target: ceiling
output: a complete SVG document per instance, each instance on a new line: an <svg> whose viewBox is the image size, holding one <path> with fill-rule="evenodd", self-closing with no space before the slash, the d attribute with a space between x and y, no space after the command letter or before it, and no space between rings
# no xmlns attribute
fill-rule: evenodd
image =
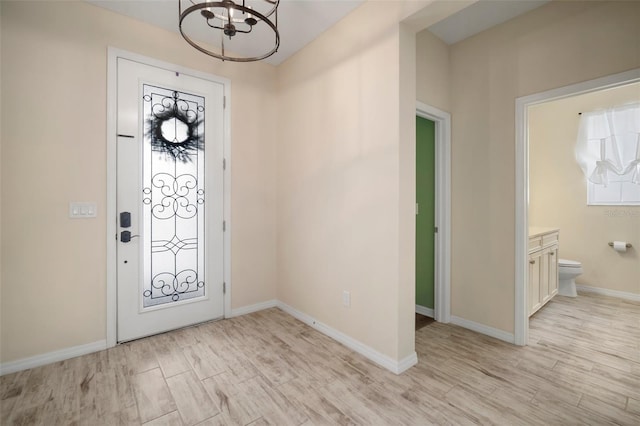
<svg viewBox="0 0 640 426"><path fill-rule="evenodd" d="M280 0L280 5L278 9L278 27L281 41L279 51L264 61L275 65L279 64L312 41L362 3L365 0ZM93 4L174 32L179 33L178 24L178 0L85 0ZM234 50L241 53L250 52L252 47L242 41L252 41L246 37L242 38L238 36L233 41L239 41L239 46L234 46ZM268 32L264 35L257 34L258 40L268 38L270 41L272 36ZM207 35L201 33L199 37L194 31L194 39L205 40Z"/></svg>
<svg viewBox="0 0 640 426"><path fill-rule="evenodd" d="M551 0L481 0L435 24L427 29L449 45L454 44L467 38L483 31L543 5Z"/></svg>
<svg viewBox="0 0 640 426"><path fill-rule="evenodd" d="M281 41L279 51L264 61L274 65L278 65L301 49L366 0L280 0L278 11L278 25ZM551 0L481 0L474 4L430 27L429 30L448 44L452 44L542 5ZM93 4L170 31L178 33L178 0L85 0ZM248 37L234 37L233 50L244 54L255 53L255 42ZM199 32L195 29L193 33L194 39L203 40L207 38L206 30ZM271 40L269 34L256 32L257 41Z"/></svg>

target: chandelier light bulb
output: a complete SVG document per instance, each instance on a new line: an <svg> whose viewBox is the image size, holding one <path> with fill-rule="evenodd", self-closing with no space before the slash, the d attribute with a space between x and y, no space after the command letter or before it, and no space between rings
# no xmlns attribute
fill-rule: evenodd
<svg viewBox="0 0 640 426"><path fill-rule="evenodd" d="M252 13L248 12L247 13L247 18L245 19L245 23L251 26L255 25L257 24L257 20L253 17ZM247 8L251 10L253 8L250 6Z"/></svg>

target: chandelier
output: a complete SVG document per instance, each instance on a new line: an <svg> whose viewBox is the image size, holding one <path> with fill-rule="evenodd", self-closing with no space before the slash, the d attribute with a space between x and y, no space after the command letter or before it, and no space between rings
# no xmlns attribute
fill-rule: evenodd
<svg viewBox="0 0 640 426"><path fill-rule="evenodd" d="M280 38L278 30L278 15L277 11L280 0L229 0L216 1L196 0L179 0L179 26L180 32L186 41L196 49L206 54L224 61L247 62L262 60L274 54L278 49L280 42Z"/></svg>

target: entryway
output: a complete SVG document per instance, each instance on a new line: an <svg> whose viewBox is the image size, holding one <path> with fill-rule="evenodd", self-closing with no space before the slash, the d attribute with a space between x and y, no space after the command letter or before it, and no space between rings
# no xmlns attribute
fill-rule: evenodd
<svg viewBox="0 0 640 426"><path fill-rule="evenodd" d="M114 262L110 266L109 294L116 296L107 308L118 326L108 323L110 345L224 317L226 277L228 273L228 244L225 206L228 200L228 189L225 184L228 116L224 108L228 82L211 76L199 75L175 66L116 52L109 57L116 81L110 79L110 88L116 96L112 106L115 120L109 120L114 129L112 143L115 151L109 165L115 198L109 210L115 217L108 237L116 242L111 247Z"/></svg>

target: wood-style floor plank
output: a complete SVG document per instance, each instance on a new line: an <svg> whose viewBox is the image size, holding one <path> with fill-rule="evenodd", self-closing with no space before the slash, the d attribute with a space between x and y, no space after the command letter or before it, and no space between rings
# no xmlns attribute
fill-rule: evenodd
<svg viewBox="0 0 640 426"><path fill-rule="evenodd" d="M156 369L150 370L134 375L132 379L132 383L140 417L140 420L144 423L160 417L178 409L159 368Z"/></svg>
<svg viewBox="0 0 640 426"><path fill-rule="evenodd" d="M207 323L124 344L101 352L0 377L0 425L256 425L473 425L477 424L518 425L640 425L640 303L582 293L577 299L557 296L530 319L530 345L521 348L453 325L430 322L416 331L416 350L420 362L403 374L396 376L276 308L222 321Z"/></svg>
<svg viewBox="0 0 640 426"><path fill-rule="evenodd" d="M143 425L145 426L179 426L183 425L181 417L178 411L173 411L163 416L148 422Z"/></svg>
<svg viewBox="0 0 640 426"><path fill-rule="evenodd" d="M189 371L166 379L167 384L172 395L184 424L189 426L194 425L218 414L219 411L205 390L201 382L192 371Z"/></svg>
<svg viewBox="0 0 640 426"><path fill-rule="evenodd" d="M183 352L187 360L200 380L219 374L225 371L225 366L223 362L210 348L206 343L198 343L194 345L184 348Z"/></svg>

